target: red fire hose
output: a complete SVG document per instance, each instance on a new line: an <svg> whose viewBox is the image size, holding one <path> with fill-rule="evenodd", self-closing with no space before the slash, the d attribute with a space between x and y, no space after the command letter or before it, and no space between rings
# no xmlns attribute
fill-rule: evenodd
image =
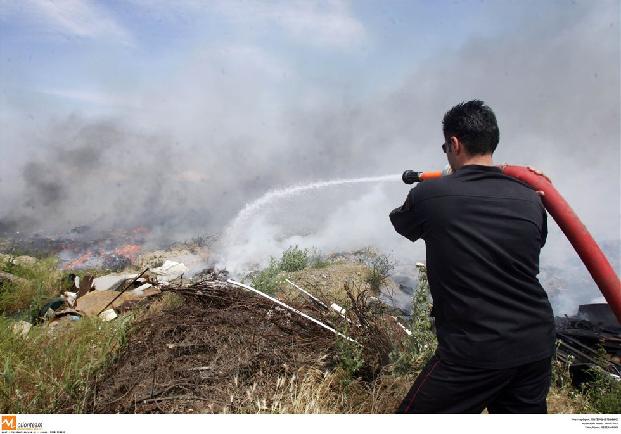
<svg viewBox="0 0 621 434"><path fill-rule="evenodd" d="M525 183L538 191L543 191L542 203L564 233L580 257L620 323L621 323L621 282L607 259L587 229L561 195L545 177L537 174L525 167L508 165L499 166L504 173ZM416 172L407 171L404 175L404 181L411 184L406 179L406 173L410 172L408 176L419 178L415 182L436 178L442 176L442 172Z"/></svg>

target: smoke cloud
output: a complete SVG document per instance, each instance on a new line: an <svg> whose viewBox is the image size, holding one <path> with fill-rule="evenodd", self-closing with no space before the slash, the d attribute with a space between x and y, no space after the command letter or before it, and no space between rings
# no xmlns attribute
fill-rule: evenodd
<svg viewBox="0 0 621 434"><path fill-rule="evenodd" d="M90 112L74 109L70 115L54 113L45 96L27 102L4 92L0 98L0 231L59 235L84 224L104 233L118 227L150 226L156 244L207 234L221 234L242 208L271 189L320 180L393 174L405 169L428 170L443 168L441 118L445 111L458 102L475 98L485 100L496 112L502 136L495 161L534 166L545 171L604 248L619 273L620 205L620 50L618 2L585 2L508 3L490 7L482 23L507 23L501 31L470 37L457 47L438 52L413 67L406 76L357 94L352 92L346 76L336 84L310 79L293 59L255 44L237 42L197 47L189 58L163 78L103 92L105 110ZM326 253L372 246L395 257L405 268L424 258L424 243L411 243L395 234L386 215L402 203L409 188L398 182L334 187L277 201L257 212L244 228L243 245L221 246L214 256L237 273L262 264L291 245L317 248ZM542 282L548 290L557 313L573 313L579 304L594 300L601 295L558 228L550 219L550 236L542 255ZM348 20L348 44L337 44L340 51L355 39L358 45L372 40L371 32ZM262 20L278 20L278 14L264 14ZM99 96L79 94L91 102Z"/></svg>

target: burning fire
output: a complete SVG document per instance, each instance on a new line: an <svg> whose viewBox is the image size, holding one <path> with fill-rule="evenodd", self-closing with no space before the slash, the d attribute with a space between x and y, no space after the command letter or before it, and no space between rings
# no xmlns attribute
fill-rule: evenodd
<svg viewBox="0 0 621 434"><path fill-rule="evenodd" d="M149 233L149 229L142 227L138 227L123 233L115 233L108 238L95 240L73 240L64 245L64 249L58 254L64 264L62 268L66 270L72 269L99 268L101 267L116 270L121 269L129 265L134 264L142 250L142 246L145 236Z"/></svg>
<svg viewBox="0 0 621 434"><path fill-rule="evenodd" d="M128 258L133 262L141 251L141 246L136 244L128 244L118 248L115 250L115 254L119 255L120 256L124 256Z"/></svg>

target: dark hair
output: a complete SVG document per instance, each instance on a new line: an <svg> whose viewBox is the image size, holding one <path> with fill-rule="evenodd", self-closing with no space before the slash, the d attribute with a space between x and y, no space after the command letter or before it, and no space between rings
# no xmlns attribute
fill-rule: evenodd
<svg viewBox="0 0 621 434"><path fill-rule="evenodd" d="M453 136L457 137L465 146L468 153L472 155L479 155L493 153L495 150L499 141L499 130L497 124L496 118L491 108L482 101L478 100L471 100L473 101L463 102L453 107L444 115L443 122L443 131L445 138Z"/></svg>

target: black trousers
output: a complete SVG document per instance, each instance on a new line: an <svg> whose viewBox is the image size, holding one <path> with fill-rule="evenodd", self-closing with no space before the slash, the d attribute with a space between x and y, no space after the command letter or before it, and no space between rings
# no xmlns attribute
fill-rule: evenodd
<svg viewBox="0 0 621 434"><path fill-rule="evenodd" d="M481 413L486 407L489 413L547 413L546 398L550 387L551 377L551 357L546 359L507 369L496 370L461 366L441 360L436 353L430 360L417 378L414 384L397 410L398 413Z"/></svg>

